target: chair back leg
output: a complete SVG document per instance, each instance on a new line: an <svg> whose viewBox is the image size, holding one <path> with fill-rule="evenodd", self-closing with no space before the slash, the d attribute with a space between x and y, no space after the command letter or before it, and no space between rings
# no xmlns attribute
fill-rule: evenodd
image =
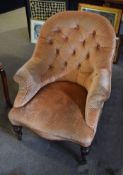
<svg viewBox="0 0 123 175"><path fill-rule="evenodd" d="M2 81L3 89L5 100L6 104L11 107L12 105L10 101L9 93L8 88L7 79L5 71L3 68L3 67L0 63L0 73Z"/></svg>

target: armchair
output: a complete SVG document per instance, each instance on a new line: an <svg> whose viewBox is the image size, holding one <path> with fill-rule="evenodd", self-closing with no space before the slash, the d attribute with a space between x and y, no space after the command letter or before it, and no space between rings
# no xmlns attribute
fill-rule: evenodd
<svg viewBox="0 0 123 175"><path fill-rule="evenodd" d="M110 95L111 87L112 62L115 49L115 34L113 28L107 19L99 15L86 12L71 11L67 12L62 12L50 17L42 28L35 50L30 60L22 67L18 71L14 77L15 81L19 84L19 90L12 109L9 114L9 119L13 126L14 130L20 140L22 136L22 126L28 127L40 136L50 140L67 140L79 144L81 148L82 159L85 160L91 144L95 135L101 111L104 103Z"/></svg>

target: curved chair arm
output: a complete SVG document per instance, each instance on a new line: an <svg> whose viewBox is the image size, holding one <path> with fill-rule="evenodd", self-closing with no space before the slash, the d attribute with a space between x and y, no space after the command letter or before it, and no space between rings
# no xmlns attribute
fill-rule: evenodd
<svg viewBox="0 0 123 175"><path fill-rule="evenodd" d="M85 118L87 125L91 128L96 132L96 130L98 122L101 112L104 102L107 100L110 95L111 87L111 72L109 70L105 69L102 69L98 72L94 73L94 78L88 90L88 94L86 103L85 114Z"/></svg>
<svg viewBox="0 0 123 175"><path fill-rule="evenodd" d="M36 59L31 58L27 63L18 70L14 77L14 79L19 85L19 90L14 103L14 107L20 107L27 103L33 96L37 93L41 86L41 80L39 72L40 70L38 60L36 63Z"/></svg>

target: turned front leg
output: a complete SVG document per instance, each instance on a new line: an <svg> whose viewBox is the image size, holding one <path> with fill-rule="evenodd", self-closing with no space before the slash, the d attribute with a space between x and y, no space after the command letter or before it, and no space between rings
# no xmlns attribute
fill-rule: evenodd
<svg viewBox="0 0 123 175"><path fill-rule="evenodd" d="M80 149L81 151L81 163L84 164L87 162L87 156L89 152L90 148L91 147L82 147L82 145Z"/></svg>
<svg viewBox="0 0 123 175"><path fill-rule="evenodd" d="M18 140L22 140L22 126L20 126L12 125L13 129L13 130L15 133Z"/></svg>

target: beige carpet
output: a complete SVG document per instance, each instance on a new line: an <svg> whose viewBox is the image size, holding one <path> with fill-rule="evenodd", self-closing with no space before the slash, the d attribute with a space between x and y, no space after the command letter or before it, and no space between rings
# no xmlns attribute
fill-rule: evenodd
<svg viewBox="0 0 123 175"><path fill-rule="evenodd" d="M1 14L0 15L0 33L5 32L16 29L23 28L27 27L27 22L25 9L24 7L16 10L13 10L13 11Z"/></svg>

